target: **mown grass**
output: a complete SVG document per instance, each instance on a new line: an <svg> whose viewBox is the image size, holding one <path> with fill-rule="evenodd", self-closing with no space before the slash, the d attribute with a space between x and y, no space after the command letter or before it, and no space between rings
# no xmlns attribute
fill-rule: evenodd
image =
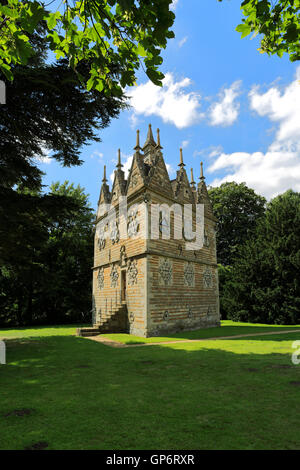
<svg viewBox="0 0 300 470"><path fill-rule="evenodd" d="M280 449L300 449L299 397L300 365L292 365L291 358L293 341L300 339L300 332L270 336L189 343L164 344L150 347L112 348L88 339L73 336L75 327L40 329L38 334L30 329L23 330L22 336L6 340L7 350L7 365L0 365L1 400L0 405L0 449L24 449L40 443L48 449ZM7 336L7 332L0 331L0 337Z"/></svg>
<svg viewBox="0 0 300 470"><path fill-rule="evenodd" d="M46 326L26 327L14 328L10 328L0 329L0 339L26 338L42 337L51 336L61 336L76 335L76 329L82 327L91 325L84 324L80 325L76 324L77 325L64 325Z"/></svg>
<svg viewBox="0 0 300 470"><path fill-rule="evenodd" d="M221 323L221 327L215 327L171 334L166 336L152 337L147 338L126 334L107 334L99 335L112 340L125 344L140 344L158 342L163 342L190 339L204 339L208 338L228 336L257 333L275 332L279 331L300 329L300 325L273 325L249 323L234 322L229 320L223 320Z"/></svg>

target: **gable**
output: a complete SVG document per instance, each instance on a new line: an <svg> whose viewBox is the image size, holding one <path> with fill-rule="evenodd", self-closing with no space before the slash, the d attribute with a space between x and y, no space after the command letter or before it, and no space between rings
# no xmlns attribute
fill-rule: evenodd
<svg viewBox="0 0 300 470"><path fill-rule="evenodd" d="M168 195L172 195L172 187L167 169L161 152L159 150L155 156L153 163L149 168L148 174L146 178L146 182L149 188L149 189L158 190L156 191L168 193Z"/></svg>
<svg viewBox="0 0 300 470"><path fill-rule="evenodd" d="M181 168L178 172L177 170L176 186L174 183L174 189L175 187L174 194L175 198L180 200L183 202L192 204L195 202L195 198L192 191L186 172L184 168Z"/></svg>
<svg viewBox="0 0 300 470"><path fill-rule="evenodd" d="M127 182L126 187L126 192L127 196L128 196L133 193L139 188L144 185L145 185L145 174L144 165L141 159L141 155L137 152L136 152L133 157L131 168L129 173Z"/></svg>
<svg viewBox="0 0 300 470"><path fill-rule="evenodd" d="M125 194L125 190L126 182L124 178L124 172L121 170L115 170L114 182L113 183L111 194L111 203L115 203L119 202L119 197L124 195Z"/></svg>

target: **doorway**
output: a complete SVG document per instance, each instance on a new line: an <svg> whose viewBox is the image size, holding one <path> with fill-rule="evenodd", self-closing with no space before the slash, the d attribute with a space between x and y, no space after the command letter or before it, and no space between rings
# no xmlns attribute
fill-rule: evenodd
<svg viewBox="0 0 300 470"><path fill-rule="evenodd" d="M126 302L126 270L122 270L121 273L121 302Z"/></svg>

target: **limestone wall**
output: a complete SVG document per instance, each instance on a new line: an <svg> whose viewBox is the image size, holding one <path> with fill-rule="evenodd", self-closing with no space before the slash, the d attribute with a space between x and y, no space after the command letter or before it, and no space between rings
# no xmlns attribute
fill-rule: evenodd
<svg viewBox="0 0 300 470"><path fill-rule="evenodd" d="M148 306L148 330L147 335L152 336L159 335L165 332L173 332L183 330L189 330L212 326L219 326L218 281L216 267L193 261L189 262L184 260L173 257L152 255L148 259L148 287L149 291Z"/></svg>

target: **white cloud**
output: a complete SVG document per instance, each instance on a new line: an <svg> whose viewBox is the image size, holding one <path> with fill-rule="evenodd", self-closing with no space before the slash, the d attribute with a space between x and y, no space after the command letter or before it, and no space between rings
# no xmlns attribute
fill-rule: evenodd
<svg viewBox="0 0 300 470"><path fill-rule="evenodd" d="M133 129L135 129L138 125L140 122L141 121L137 115L133 112L129 117L130 127Z"/></svg>
<svg viewBox="0 0 300 470"><path fill-rule="evenodd" d="M36 160L39 162L46 164L50 164L52 160L49 156L44 156L42 157L38 156L40 157L36 157Z"/></svg>
<svg viewBox="0 0 300 470"><path fill-rule="evenodd" d="M267 92L260 94L257 87L253 88L249 94L251 108L261 116L266 116L277 125L277 132L273 141L265 153L259 152L250 153L244 152L235 152L231 154L226 154L220 150L215 161L209 168L209 172L220 170L227 171L226 177L216 178L212 183L212 187L228 181L244 182L269 199L291 188L300 192L300 85L299 81L300 69L298 66L296 79L282 91L277 87L270 88Z"/></svg>
<svg viewBox="0 0 300 470"><path fill-rule="evenodd" d="M210 125L214 126L228 126L232 124L237 119L239 111L239 103L236 103L235 101L240 92L241 81L236 81L228 88L226 88L219 93L220 100L217 102L212 104L209 110Z"/></svg>
<svg viewBox="0 0 300 470"><path fill-rule="evenodd" d="M150 81L128 91L128 95L132 97L131 104L134 109L134 115L143 115L147 116L154 115L161 117L164 122L168 122L173 124L178 128L184 128L192 125L198 122L204 115L199 113L200 103L200 95L193 92L186 92L184 89L192 84L190 78L184 78L180 81L176 82L173 77L172 73L167 73L163 82L163 87L159 87L155 85Z"/></svg>
<svg viewBox="0 0 300 470"><path fill-rule="evenodd" d="M188 140L184 140L183 142L182 140L181 147L182 148L184 148L188 146L189 145L189 141Z"/></svg>
<svg viewBox="0 0 300 470"><path fill-rule="evenodd" d="M168 172L170 178L176 174L176 173L175 169L171 166L171 164L166 163L166 168Z"/></svg>
<svg viewBox="0 0 300 470"><path fill-rule="evenodd" d="M209 167L208 171L211 172L220 169L225 169L230 172L223 178L216 178L210 185L217 186L227 181L234 181L238 183L244 182L261 194L268 198L274 197L290 188L300 191L300 162L299 153L286 150L282 147L277 150L271 146L266 153L256 152L252 153L240 152L229 154L222 153L217 159L215 163Z"/></svg>
<svg viewBox="0 0 300 470"><path fill-rule="evenodd" d="M195 150L193 153L193 157L196 157L205 155L209 157L214 157L220 155L221 152L222 154L223 148L221 145L215 146L216 145L211 145L211 146L204 148L200 150Z"/></svg>
<svg viewBox="0 0 300 470"><path fill-rule="evenodd" d="M300 138L300 67L297 67L296 78L281 94L279 89L275 87L270 88L265 94L259 94L257 87L254 87L249 94L251 108L261 116L268 116L271 121L279 123L279 128L275 139L279 142L284 142L288 141L292 142Z"/></svg>
<svg viewBox="0 0 300 470"><path fill-rule="evenodd" d="M180 49L187 41L188 37L186 36L178 42L178 45Z"/></svg>
<svg viewBox="0 0 300 470"><path fill-rule="evenodd" d="M101 160L102 160L103 156L104 156L103 153L102 153L98 151L94 151L90 156L92 159L97 158Z"/></svg>
<svg viewBox="0 0 300 470"><path fill-rule="evenodd" d="M175 10L177 6L179 0L172 0L172 2L170 6L170 10Z"/></svg>
<svg viewBox="0 0 300 470"><path fill-rule="evenodd" d="M51 152L51 151L47 149L45 148L47 147L42 147L43 156L36 156L35 159L38 162L46 164L50 164L52 161L51 156L50 158Z"/></svg>

